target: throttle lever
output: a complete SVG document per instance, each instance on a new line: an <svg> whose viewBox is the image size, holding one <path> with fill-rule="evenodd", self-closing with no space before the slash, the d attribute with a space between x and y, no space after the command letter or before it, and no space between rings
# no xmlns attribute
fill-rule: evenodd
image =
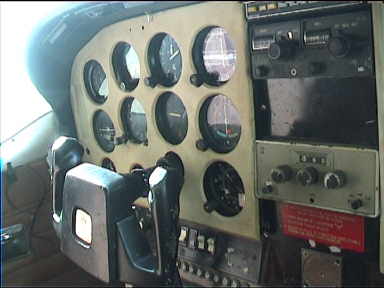
<svg viewBox="0 0 384 288"><path fill-rule="evenodd" d="M150 191L148 196L148 200L154 222L156 245L158 254L156 266L156 273L163 278L166 286L182 286L179 273L176 267L176 263L178 252L178 239L180 234L179 223L179 210L180 212L179 199L180 193L183 183L183 174L184 170L181 161L178 161L177 157L172 157L173 153L169 153L158 161L157 166L151 174L149 179Z"/></svg>

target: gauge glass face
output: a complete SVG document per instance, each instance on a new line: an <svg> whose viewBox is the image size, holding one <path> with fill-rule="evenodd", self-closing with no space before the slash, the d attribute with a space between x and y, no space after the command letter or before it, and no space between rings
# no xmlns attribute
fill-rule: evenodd
<svg viewBox="0 0 384 288"><path fill-rule="evenodd" d="M165 33L159 33L152 39L150 45L148 53L149 53L149 62L153 79L156 82L164 86L168 87L172 86L177 83L180 78L182 69L182 58L180 49L177 43L174 38L169 35Z"/></svg>
<svg viewBox="0 0 384 288"><path fill-rule="evenodd" d="M187 112L184 105L179 97L175 94L171 92L166 92L160 96L158 101L156 105L156 121L160 132L165 139L170 143L175 145L179 144L183 141L186 136L188 128L188 119Z"/></svg>
<svg viewBox="0 0 384 288"><path fill-rule="evenodd" d="M115 144L114 146L114 141L115 135L116 135L114 126L112 121L108 114L102 110L99 110L95 112L93 119L93 124L94 134L97 141L100 147L106 152L111 152L114 150Z"/></svg>
<svg viewBox="0 0 384 288"><path fill-rule="evenodd" d="M240 114L230 99L223 95L216 95L206 101L204 105L208 105L204 119L207 123L203 123L205 134L208 141L212 149L217 152L228 152L235 148L240 138L241 132L241 127Z"/></svg>
<svg viewBox="0 0 384 288"><path fill-rule="evenodd" d="M229 80L235 72L236 62L237 53L235 48L234 43L226 31L226 30L220 27L212 28L205 38L203 46L203 58L204 64L206 71L210 74L217 74L219 82L225 82Z"/></svg>
<svg viewBox="0 0 384 288"><path fill-rule="evenodd" d="M208 202L215 207L215 210L220 214L224 216L235 216L241 211L245 204L245 195L243 183L237 171L229 164L222 161L218 161L209 166L204 176L204 191Z"/></svg>
<svg viewBox="0 0 384 288"><path fill-rule="evenodd" d="M108 158L104 158L102 162L102 167L110 170L114 172L116 172L116 168L112 160Z"/></svg>
<svg viewBox="0 0 384 288"><path fill-rule="evenodd" d="M129 97L124 101L121 114L122 118L126 131L128 137L132 142L140 144L141 143L147 143L147 121L145 112L143 107L140 102L136 99L132 97Z"/></svg>
<svg viewBox="0 0 384 288"><path fill-rule="evenodd" d="M84 76L85 85L88 93L94 101L101 104L105 102L107 98L109 93L108 80L104 71L101 65L95 60L91 60L85 65Z"/></svg>
<svg viewBox="0 0 384 288"><path fill-rule="evenodd" d="M140 74L140 65L139 58L136 52L133 47L129 44L124 42L120 42L115 48L113 53L112 60L113 67L117 81L120 87L124 91L130 91L134 90L137 86L139 82Z"/></svg>

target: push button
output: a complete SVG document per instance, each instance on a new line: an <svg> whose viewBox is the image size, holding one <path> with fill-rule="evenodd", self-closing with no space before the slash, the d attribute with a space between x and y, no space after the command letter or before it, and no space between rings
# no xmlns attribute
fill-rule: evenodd
<svg viewBox="0 0 384 288"><path fill-rule="evenodd" d="M188 228L183 226L182 228L181 226L181 230L179 238L179 242L184 245L186 245L187 238L188 232Z"/></svg>
<svg viewBox="0 0 384 288"><path fill-rule="evenodd" d="M207 241L208 247L207 249L210 254L214 255L215 253L215 239L213 238L209 238Z"/></svg>
<svg viewBox="0 0 384 288"><path fill-rule="evenodd" d="M197 239L198 245L198 249L203 250L205 249L205 236L200 234Z"/></svg>
<svg viewBox="0 0 384 288"><path fill-rule="evenodd" d="M189 248L194 249L196 249L196 245L197 235L198 234L197 230L191 229L190 228L189 235L189 239L188 244Z"/></svg>

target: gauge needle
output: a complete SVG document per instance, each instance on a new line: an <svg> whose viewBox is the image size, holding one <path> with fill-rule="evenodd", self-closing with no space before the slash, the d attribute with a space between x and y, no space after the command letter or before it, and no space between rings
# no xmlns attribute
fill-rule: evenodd
<svg viewBox="0 0 384 288"><path fill-rule="evenodd" d="M171 60L176 57L179 53L181 51L178 50L176 51L170 56L169 60Z"/></svg>
<svg viewBox="0 0 384 288"><path fill-rule="evenodd" d="M168 115L175 117L176 117L180 118L181 116L181 114L172 112L168 113Z"/></svg>
<svg viewBox="0 0 384 288"><path fill-rule="evenodd" d="M228 130L228 124L227 113L227 109L226 100L224 100L224 114L225 120L224 118L225 124L225 133L227 136Z"/></svg>

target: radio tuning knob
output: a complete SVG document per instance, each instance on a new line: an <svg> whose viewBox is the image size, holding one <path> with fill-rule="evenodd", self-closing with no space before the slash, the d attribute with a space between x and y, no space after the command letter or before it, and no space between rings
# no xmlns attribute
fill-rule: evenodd
<svg viewBox="0 0 384 288"><path fill-rule="evenodd" d="M324 177L324 187L328 189L336 189L340 188L345 185L346 181L346 178L345 173L339 170L335 171L326 173Z"/></svg>
<svg viewBox="0 0 384 288"><path fill-rule="evenodd" d="M351 45L350 41L346 38L342 36L336 36L338 37L333 37L329 40L328 45L328 49L331 55L332 55L337 58L341 58L347 56L350 50L351 46Z"/></svg>
<svg viewBox="0 0 384 288"><path fill-rule="evenodd" d="M280 184L288 181L291 180L293 173L292 169L287 165L282 165L271 170L271 178L273 182Z"/></svg>
<svg viewBox="0 0 384 288"><path fill-rule="evenodd" d="M356 210L362 207L363 205L363 203L361 199L354 199L356 200L352 200L350 204L352 209L355 210Z"/></svg>
<svg viewBox="0 0 384 288"><path fill-rule="evenodd" d="M271 43L268 50L268 57L273 60L284 59L290 58L293 54L294 49L292 43L289 43L289 41L281 41L279 42Z"/></svg>
<svg viewBox="0 0 384 288"><path fill-rule="evenodd" d="M296 175L296 179L301 185L306 186L311 185L317 183L319 177L317 169L316 169L313 167L307 167L303 169L301 169L299 170Z"/></svg>

